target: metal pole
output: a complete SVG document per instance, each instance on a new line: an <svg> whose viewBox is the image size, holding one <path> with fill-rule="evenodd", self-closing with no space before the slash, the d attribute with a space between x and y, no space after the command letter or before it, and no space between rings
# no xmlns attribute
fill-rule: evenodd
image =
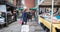
<svg viewBox="0 0 60 32"><path fill-rule="evenodd" d="M7 21L8 19L7 19L7 8L6 8L6 18L5 18L6 19L6 26L8 26L8 22ZM7 7L7 6L6 6Z"/></svg>
<svg viewBox="0 0 60 32"><path fill-rule="evenodd" d="M52 26L53 22L52 24L53 18L53 12L54 4L54 0L52 0L52 9L51 13L52 11L51 18L51 26L50 24L51 28L50 26L50 32L52 32Z"/></svg>

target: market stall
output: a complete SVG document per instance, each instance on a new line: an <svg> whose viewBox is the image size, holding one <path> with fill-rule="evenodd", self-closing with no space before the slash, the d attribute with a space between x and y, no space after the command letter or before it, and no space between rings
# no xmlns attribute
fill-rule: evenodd
<svg viewBox="0 0 60 32"><path fill-rule="evenodd" d="M0 26L1 24L0 28L2 25L2 28L4 24L7 23L6 20L6 5L0 5Z"/></svg>
<svg viewBox="0 0 60 32"><path fill-rule="evenodd" d="M41 23L41 27L42 26L44 30L47 30L47 32L49 31L51 27L50 28L51 20L51 5L40 5L39 7L40 11L38 17L38 21L40 25ZM54 9L53 13L54 11L53 15L52 28L52 32L60 32L60 5L54 5ZM42 9L40 8L44 8L44 10ZM41 11L42 11L42 12L41 13Z"/></svg>

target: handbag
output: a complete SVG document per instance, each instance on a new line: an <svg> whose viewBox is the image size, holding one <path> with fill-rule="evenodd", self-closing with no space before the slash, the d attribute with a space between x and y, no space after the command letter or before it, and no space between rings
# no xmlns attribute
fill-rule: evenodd
<svg viewBox="0 0 60 32"><path fill-rule="evenodd" d="M21 18L19 21L18 19L18 23L21 25L22 25L22 21L23 22Z"/></svg>

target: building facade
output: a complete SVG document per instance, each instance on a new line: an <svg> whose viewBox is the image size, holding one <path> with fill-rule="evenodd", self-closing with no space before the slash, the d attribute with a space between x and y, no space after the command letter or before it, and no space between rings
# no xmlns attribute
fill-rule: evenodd
<svg viewBox="0 0 60 32"><path fill-rule="evenodd" d="M7 17L4 19L8 19L5 21L8 23L15 21L16 21L17 17L16 19L16 10L15 12L16 8L16 0L0 0L0 5L6 5L6 11L7 11L5 16ZM14 16L13 20L12 17L12 16ZM9 17L9 15L10 15L10 16Z"/></svg>
<svg viewBox="0 0 60 32"><path fill-rule="evenodd" d="M25 0L25 3L26 7L31 8L33 8L35 5L35 0Z"/></svg>

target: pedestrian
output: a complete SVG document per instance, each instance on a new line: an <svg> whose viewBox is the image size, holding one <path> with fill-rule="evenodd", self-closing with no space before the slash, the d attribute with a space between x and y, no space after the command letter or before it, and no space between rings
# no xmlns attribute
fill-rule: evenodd
<svg viewBox="0 0 60 32"><path fill-rule="evenodd" d="M27 13L27 17L28 21L31 20L32 22L32 15L30 11L28 12Z"/></svg>
<svg viewBox="0 0 60 32"><path fill-rule="evenodd" d="M22 25L27 23L27 11L26 13L27 9L26 7L22 12L22 21L23 19Z"/></svg>
<svg viewBox="0 0 60 32"><path fill-rule="evenodd" d="M18 21L17 20L16 10L13 11L13 17L14 15L13 19L14 21Z"/></svg>

